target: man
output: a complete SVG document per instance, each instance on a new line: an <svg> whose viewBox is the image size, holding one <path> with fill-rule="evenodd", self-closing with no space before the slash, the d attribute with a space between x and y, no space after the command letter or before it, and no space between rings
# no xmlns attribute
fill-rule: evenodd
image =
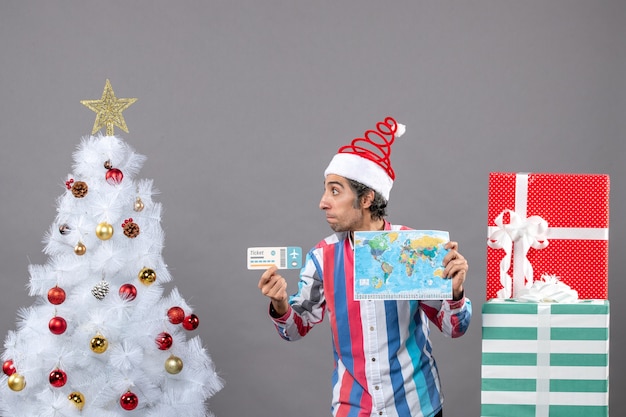
<svg viewBox="0 0 626 417"><path fill-rule="evenodd" d="M337 416L441 417L443 401L438 373L429 338L429 322L433 322L446 336L459 337L467 330L471 317L471 301L464 296L463 286L468 268L467 260L458 252L457 242L448 242L446 246L449 251L444 259L444 277L453 279L453 299L438 301L355 301L353 295L353 231L400 230L407 227L392 224L385 220L387 203L395 175L389 160L391 145L405 128L389 116L374 129L366 131L364 137L353 140L351 144L340 148L325 171L324 191L319 206L325 213L327 222L335 233L320 242L308 253L301 272L298 292L288 298L286 281L273 266L263 273L258 285L262 293L270 298L270 315L281 337L291 341L300 339L328 313L331 325L335 364L332 380L333 384L332 415Z"/></svg>

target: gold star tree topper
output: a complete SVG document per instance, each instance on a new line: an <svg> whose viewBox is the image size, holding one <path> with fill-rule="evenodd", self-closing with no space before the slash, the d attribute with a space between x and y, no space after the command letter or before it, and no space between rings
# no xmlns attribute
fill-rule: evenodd
<svg viewBox="0 0 626 417"><path fill-rule="evenodd" d="M122 112L135 102L138 98L116 98L109 80L107 78L101 100L81 100L81 103L96 113L96 119L93 127L92 134L94 134L103 127L106 127L106 135L110 136L114 135L114 126L118 127L127 133L129 132L125 121Z"/></svg>

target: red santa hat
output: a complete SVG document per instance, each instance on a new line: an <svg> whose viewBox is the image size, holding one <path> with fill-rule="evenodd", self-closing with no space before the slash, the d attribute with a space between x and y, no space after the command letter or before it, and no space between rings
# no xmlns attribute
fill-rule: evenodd
<svg viewBox="0 0 626 417"><path fill-rule="evenodd" d="M407 128L403 125L398 123L391 117L387 117L382 121L378 122L375 130L367 130L362 137L356 138L348 145L341 147L331 161L324 173L325 177L330 174L335 174L361 183L378 192L387 200L395 178L395 174L390 162L391 146L397 137L402 136Z"/></svg>

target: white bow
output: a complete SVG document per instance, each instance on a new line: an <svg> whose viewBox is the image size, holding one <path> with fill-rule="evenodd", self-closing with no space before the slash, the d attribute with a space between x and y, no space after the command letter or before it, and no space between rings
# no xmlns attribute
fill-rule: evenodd
<svg viewBox="0 0 626 417"><path fill-rule="evenodd" d="M519 301L532 302L545 302L568 303L575 303L578 299L578 295L577 291L560 281L558 277L554 275L542 275L542 279L534 282L530 288L525 288L521 293L516 295L516 297Z"/></svg>
<svg viewBox="0 0 626 417"><path fill-rule="evenodd" d="M533 268L526 256L530 248L542 249L548 246L548 222L539 216L532 216L524 218L515 212L507 209L500 213L494 220L497 228L488 238L488 246L494 249L504 249L505 255L500 264L500 281L503 287L497 294L499 298L511 298L513 282L521 283L521 287L531 287L533 280ZM511 264L511 255L513 251L513 244L515 244L515 261L516 265L522 264L522 268L514 268L514 278L507 274ZM509 213L511 219L507 225L503 223L504 213Z"/></svg>

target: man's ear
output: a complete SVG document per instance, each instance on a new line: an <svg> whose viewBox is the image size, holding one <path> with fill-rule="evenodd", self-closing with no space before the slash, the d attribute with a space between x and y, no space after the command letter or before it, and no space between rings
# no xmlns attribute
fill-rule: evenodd
<svg viewBox="0 0 626 417"><path fill-rule="evenodd" d="M361 202L362 204L362 208L369 208L371 205L373 201L375 196L375 192L373 190L369 190L366 194L362 196Z"/></svg>

